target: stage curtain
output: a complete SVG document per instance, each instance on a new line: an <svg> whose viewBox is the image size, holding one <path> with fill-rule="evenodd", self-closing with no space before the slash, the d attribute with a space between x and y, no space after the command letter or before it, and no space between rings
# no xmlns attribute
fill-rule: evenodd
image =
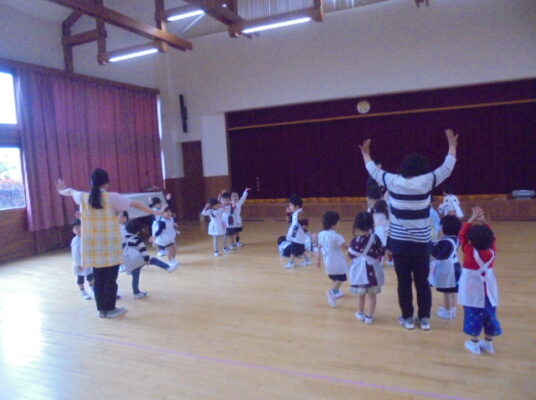
<svg viewBox="0 0 536 400"><path fill-rule="evenodd" d="M105 85L105 84L32 70L21 69L17 73L21 131L26 183L29 230L34 231L63 226L74 218L74 205L71 200L65 201L55 192L54 181L61 176L69 186L82 190L89 190L89 175L94 168L99 167L108 171L111 183L110 190L121 192L139 192L146 187L156 185L161 187L163 183L157 117L157 99L155 94L139 90Z"/></svg>
<svg viewBox="0 0 536 400"><path fill-rule="evenodd" d="M372 157L383 163L383 168L391 172L397 172L405 155L416 152L426 155L432 168L439 166L445 157L448 147L444 132L445 128L451 128L460 135L457 162L454 173L449 180L458 194L481 194L510 193L513 189L536 188L536 175L533 170L536 163L536 103L529 103L429 112L420 112L405 114L245 129L229 132L232 184L238 188L248 185L255 187L258 181L260 191L251 195L258 198L281 198L296 193L304 197L322 197L365 196L366 174L358 145L366 138L372 138ZM280 115L282 111L279 107L276 111Z"/></svg>

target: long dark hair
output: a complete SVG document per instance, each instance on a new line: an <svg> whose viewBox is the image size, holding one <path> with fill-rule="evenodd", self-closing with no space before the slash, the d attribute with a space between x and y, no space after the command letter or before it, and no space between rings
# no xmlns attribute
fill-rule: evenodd
<svg viewBox="0 0 536 400"><path fill-rule="evenodd" d="M103 209L102 200L101 187L105 184L109 183L109 179L108 174L104 169L96 168L92 173L90 179L91 186L91 190L88 201L91 206L96 209Z"/></svg>

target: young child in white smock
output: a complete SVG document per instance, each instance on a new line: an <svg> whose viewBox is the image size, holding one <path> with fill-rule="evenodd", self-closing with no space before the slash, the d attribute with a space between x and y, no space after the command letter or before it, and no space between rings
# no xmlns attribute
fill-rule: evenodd
<svg viewBox="0 0 536 400"><path fill-rule="evenodd" d="M340 288L347 278L348 263L344 255L343 250L348 248L343 236L336 231L340 220L340 216L337 212L329 211L323 215L323 231L319 232L318 237L318 247L322 257L317 257L317 267L320 268L321 259L323 259L325 271L333 283L333 287L326 292L328 304L332 307L336 307L338 298L342 297L344 294Z"/></svg>

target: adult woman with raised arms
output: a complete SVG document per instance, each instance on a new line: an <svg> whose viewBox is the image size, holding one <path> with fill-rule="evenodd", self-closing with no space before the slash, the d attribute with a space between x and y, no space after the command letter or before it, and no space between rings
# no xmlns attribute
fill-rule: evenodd
<svg viewBox="0 0 536 400"><path fill-rule="evenodd" d="M82 266L86 268L92 267L94 272L94 290L97 309L101 318L114 318L127 312L127 308L116 308L118 266L123 263L122 243L118 218L118 213L132 207L150 214L161 215L161 212L153 210L143 203L130 200L118 193L107 191L109 180L107 172L97 167L92 173L90 178L91 184L91 189L90 193L83 192L66 187L63 180L59 179L56 184L56 188L59 194L72 197L76 204L80 205L80 210L82 225Z"/></svg>
<svg viewBox="0 0 536 400"><path fill-rule="evenodd" d="M398 298L402 314L399 321L406 329L414 329L414 313L412 293L412 278L415 285L417 295L418 315L418 321L423 330L430 330L431 291L428 281L431 237L430 220L430 214L431 194L434 188L450 176L456 163L456 152L458 136L451 129L447 129L445 133L448 140L448 153L442 165L430 173L427 159L419 154L408 154L403 161L399 175L387 172L378 167L371 159L370 151L371 139L366 139L360 147L367 171L379 184L385 186L389 192L390 225L387 246L393 254L398 283Z"/></svg>

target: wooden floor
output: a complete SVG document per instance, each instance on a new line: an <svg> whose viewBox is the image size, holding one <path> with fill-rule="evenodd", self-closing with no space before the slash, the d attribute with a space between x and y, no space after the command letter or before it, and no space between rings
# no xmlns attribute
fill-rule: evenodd
<svg viewBox="0 0 536 400"><path fill-rule="evenodd" d="M330 285L323 272L313 266L284 270L277 254L275 238L287 230L284 221L248 222L243 237L246 247L229 256L213 257L205 225L193 224L181 226L179 253L183 266L171 275L153 266L143 270L140 286L151 294L147 299L133 300L129 289L130 277L121 274L119 282L123 299L118 302L129 309L128 315L114 320L98 319L94 302L81 300L72 275L70 256L66 251L0 265L0 399L8 400L108 399L112 400L159 399L264 400L393 399L536 399L536 222L498 222L494 225L498 239L499 257L497 272L502 299L499 313L505 332L496 342L496 354L476 356L468 353L463 347L462 318L450 322L432 318L432 331L406 331L397 324L398 310L394 270L386 270L387 283L378 301L377 319L369 327L355 320L356 298L348 294L335 310L326 305L325 292ZM341 232L350 239L350 222L343 222ZM442 298L434 292L434 313ZM320 223L316 219L311 226L317 231Z"/></svg>

